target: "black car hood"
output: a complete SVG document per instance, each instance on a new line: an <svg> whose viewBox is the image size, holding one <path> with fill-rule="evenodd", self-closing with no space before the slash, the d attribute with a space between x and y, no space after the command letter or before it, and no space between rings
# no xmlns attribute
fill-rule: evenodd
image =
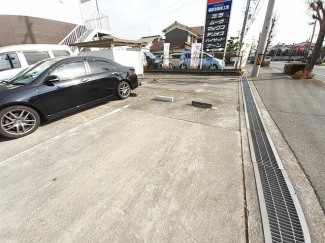
<svg viewBox="0 0 325 243"><path fill-rule="evenodd" d="M0 83L0 92L13 89L20 87L20 85L15 85L4 83Z"/></svg>

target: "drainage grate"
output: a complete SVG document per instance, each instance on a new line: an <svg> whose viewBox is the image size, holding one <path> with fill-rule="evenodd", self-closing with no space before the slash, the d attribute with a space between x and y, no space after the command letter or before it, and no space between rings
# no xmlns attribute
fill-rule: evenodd
<svg viewBox="0 0 325 243"><path fill-rule="evenodd" d="M289 189L291 185L284 171L281 163L273 150L267 134L264 129L257 106L250 88L246 77L242 77L242 83L246 110L247 126L251 136L252 151L255 156L256 162L255 168L256 180L259 195L265 241L268 242L309 242L310 238L307 226L298 201L293 191Z"/></svg>

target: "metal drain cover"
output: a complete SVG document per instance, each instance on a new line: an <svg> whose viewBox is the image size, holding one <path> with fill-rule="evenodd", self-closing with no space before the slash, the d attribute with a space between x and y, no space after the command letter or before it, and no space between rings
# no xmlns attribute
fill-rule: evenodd
<svg viewBox="0 0 325 243"><path fill-rule="evenodd" d="M258 190L265 242L311 242L306 222L302 210L290 181L282 166L282 164L268 135L265 131L258 108L246 77L242 77L242 83L247 123L247 128L249 135L252 154L254 165L254 171Z"/></svg>

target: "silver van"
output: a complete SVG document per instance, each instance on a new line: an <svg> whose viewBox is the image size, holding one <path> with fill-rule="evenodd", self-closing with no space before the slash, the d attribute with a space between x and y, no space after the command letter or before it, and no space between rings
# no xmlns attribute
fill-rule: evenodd
<svg viewBox="0 0 325 243"><path fill-rule="evenodd" d="M50 58L62 56L72 56L72 52L68 46L60 45L35 44L34 44L28 44L24 45L17 45L2 47L0 49L0 81L2 81L11 78L16 75L21 71L38 62L45 59Z"/></svg>

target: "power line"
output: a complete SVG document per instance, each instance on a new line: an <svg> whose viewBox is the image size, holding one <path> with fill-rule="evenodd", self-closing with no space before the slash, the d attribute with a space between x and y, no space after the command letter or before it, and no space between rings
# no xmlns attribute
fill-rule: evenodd
<svg viewBox="0 0 325 243"><path fill-rule="evenodd" d="M153 20L161 17L177 10L187 6L199 0L195 0L193 1L188 3L177 8L166 13L160 15L147 21L142 22L142 23L129 27L119 32L113 34L115 34L115 35L126 31L137 27ZM176 5L174 4L170 6Z"/></svg>

